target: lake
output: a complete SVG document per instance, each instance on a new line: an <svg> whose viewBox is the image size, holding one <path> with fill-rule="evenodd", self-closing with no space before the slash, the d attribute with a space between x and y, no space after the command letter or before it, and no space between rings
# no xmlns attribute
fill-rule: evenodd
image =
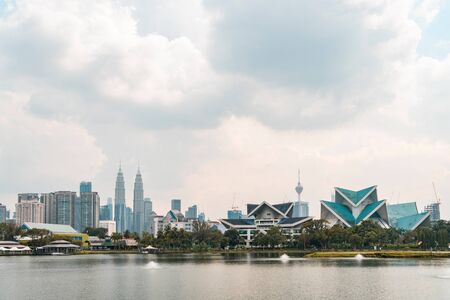
<svg viewBox="0 0 450 300"><path fill-rule="evenodd" d="M293 257L282 260L278 254L264 255L249 254L219 255L131 255L88 255L55 257L47 256L0 257L0 299L7 299L204 299L430 299L450 299L450 259L419 260L415 259L321 259Z"/></svg>

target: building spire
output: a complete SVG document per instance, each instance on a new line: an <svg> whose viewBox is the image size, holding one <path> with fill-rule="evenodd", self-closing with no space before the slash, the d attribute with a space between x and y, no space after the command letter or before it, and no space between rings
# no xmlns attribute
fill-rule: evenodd
<svg viewBox="0 0 450 300"><path fill-rule="evenodd" d="M138 169L137 173L140 174L140 162L138 159Z"/></svg>

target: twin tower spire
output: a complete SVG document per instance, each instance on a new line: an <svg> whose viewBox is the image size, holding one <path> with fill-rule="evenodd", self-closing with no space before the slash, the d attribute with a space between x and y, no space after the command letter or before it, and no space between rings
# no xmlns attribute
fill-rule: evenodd
<svg viewBox="0 0 450 300"><path fill-rule="evenodd" d="M139 235L144 229L144 199L143 182L139 162L138 164L138 168L134 184L133 206L132 219L127 212L125 190L125 183L121 164L120 162L115 187L115 197L114 201L115 211L114 218L116 222L116 231L122 233L128 230L132 232L137 232Z"/></svg>

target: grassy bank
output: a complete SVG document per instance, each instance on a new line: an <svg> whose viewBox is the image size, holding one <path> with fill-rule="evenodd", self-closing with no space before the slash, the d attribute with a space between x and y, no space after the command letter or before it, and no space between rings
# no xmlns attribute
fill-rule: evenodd
<svg viewBox="0 0 450 300"><path fill-rule="evenodd" d="M310 253L304 256L306 257L317 258L324 258L353 257L360 254L366 257L377 258L450 258L450 251L409 251L389 250L386 251L323 251Z"/></svg>

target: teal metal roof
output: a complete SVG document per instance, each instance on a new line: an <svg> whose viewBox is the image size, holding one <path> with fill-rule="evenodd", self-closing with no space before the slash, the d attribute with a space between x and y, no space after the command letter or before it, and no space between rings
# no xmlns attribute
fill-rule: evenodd
<svg viewBox="0 0 450 300"><path fill-rule="evenodd" d="M365 197L366 197L369 192L373 190L376 186L372 186L358 191L354 191L342 188L336 187L335 189L337 190L347 197L350 201L356 205L357 204Z"/></svg>
<svg viewBox="0 0 450 300"><path fill-rule="evenodd" d="M376 208L383 203L384 203L384 200L375 202L372 203L367 205L359 215L356 220L356 224L358 224L366 217L371 214L375 212Z"/></svg>
<svg viewBox="0 0 450 300"><path fill-rule="evenodd" d="M397 219L409 216L418 214L418 212L417 207L415 202L408 202L410 203L406 203L387 205L387 207L388 215L390 220L393 219Z"/></svg>
<svg viewBox="0 0 450 300"><path fill-rule="evenodd" d="M422 223L421 221L427 214L429 215L428 211L423 213L417 214L416 214L399 218L392 221L392 224L395 228L405 230L412 230L414 229Z"/></svg>
<svg viewBox="0 0 450 300"><path fill-rule="evenodd" d="M22 225L22 228L27 229L34 229L32 228L48 230L51 233L58 233L62 234L66 233L67 234L78 233L76 230L69 225L56 224L38 223L33 223L27 222Z"/></svg>
<svg viewBox="0 0 450 300"><path fill-rule="evenodd" d="M350 225L354 225L355 223L355 219L352 214L349 208L344 205L337 203L329 201L326 201L322 200L321 202L327 207L332 210L343 219Z"/></svg>

